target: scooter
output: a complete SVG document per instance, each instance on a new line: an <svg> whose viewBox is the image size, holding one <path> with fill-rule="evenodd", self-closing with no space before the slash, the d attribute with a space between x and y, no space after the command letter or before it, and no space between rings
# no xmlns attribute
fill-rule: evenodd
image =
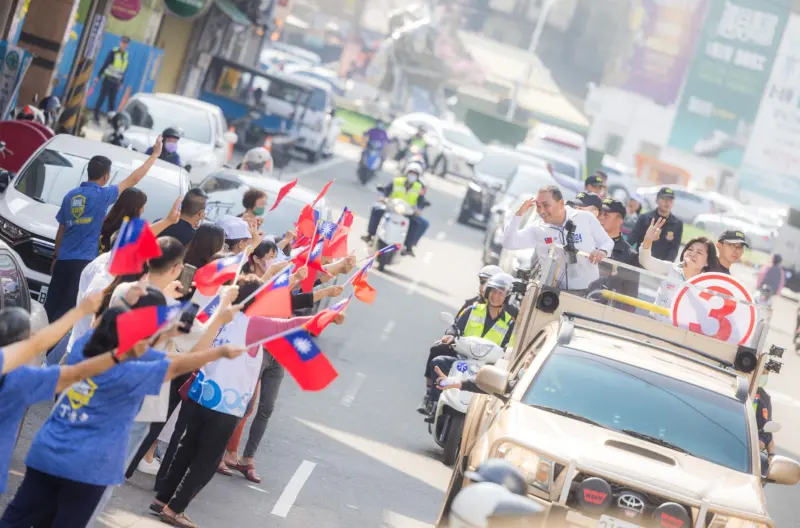
<svg viewBox="0 0 800 528"><path fill-rule="evenodd" d="M357 171L357 175L361 183L365 185L374 177L376 173L381 167L383 159L384 146L384 142L379 140L370 140L362 154Z"/></svg>
<svg viewBox="0 0 800 528"><path fill-rule="evenodd" d="M405 243L410 223L409 217L414 215L413 209L409 204L403 200L395 198L396 199L388 199L385 204L385 212L378 225L375 236L373 239L373 251L377 252L387 246L398 244L402 247ZM380 271L400 258L400 252L396 251L392 251L385 254L378 255L376 260Z"/></svg>
<svg viewBox="0 0 800 528"><path fill-rule="evenodd" d="M461 441L465 416L474 393L453 389L442 391L435 410L433 423L429 425L429 430L437 444L443 448L443 462L449 466L455 462ZM473 381L481 367L492 364L504 357L504 349L493 342L483 338L472 336L466 337L458 335L454 338L451 347L458 357L447 374L449 379L460 381ZM454 316L443 311L440 315L441 322L453 327L455 320Z"/></svg>
<svg viewBox="0 0 800 528"><path fill-rule="evenodd" d="M771 298L773 297L774 293L771 287L765 284L758 289L755 295L755 303L766 306L771 306Z"/></svg>
<svg viewBox="0 0 800 528"><path fill-rule="evenodd" d="M109 122L112 129L105 133L102 139L103 142L118 146L123 148L132 149L132 143L125 135L125 133L131 125L131 120L130 116L126 111L116 113L110 117Z"/></svg>

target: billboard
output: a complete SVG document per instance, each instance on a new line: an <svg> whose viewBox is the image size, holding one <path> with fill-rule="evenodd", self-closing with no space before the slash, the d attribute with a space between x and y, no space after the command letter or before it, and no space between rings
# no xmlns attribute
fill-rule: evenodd
<svg viewBox="0 0 800 528"><path fill-rule="evenodd" d="M752 135L739 172L739 187L741 194L752 193L776 202L800 208L800 16L792 14L787 24L753 129Z"/></svg>
<svg viewBox="0 0 800 528"><path fill-rule="evenodd" d="M689 70L668 143L671 147L732 168L740 167L760 103L790 11L791 0L718 0L711 2L694 58Z"/></svg>
<svg viewBox="0 0 800 528"><path fill-rule="evenodd" d="M701 29L708 0L632 0L628 22L629 42L616 70L613 84L621 88L650 98L660 105L671 105L676 101Z"/></svg>

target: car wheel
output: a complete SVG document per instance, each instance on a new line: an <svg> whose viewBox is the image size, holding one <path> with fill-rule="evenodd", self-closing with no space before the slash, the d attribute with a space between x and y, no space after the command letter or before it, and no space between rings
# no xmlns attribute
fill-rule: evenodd
<svg viewBox="0 0 800 528"><path fill-rule="evenodd" d="M445 178L447 174L447 162L444 156L439 156L434 164L433 170L432 172L442 178Z"/></svg>
<svg viewBox="0 0 800 528"><path fill-rule="evenodd" d="M464 209L463 204L460 210L457 218L457 222L461 224L469 224L470 216L469 212Z"/></svg>
<svg viewBox="0 0 800 528"><path fill-rule="evenodd" d="M609 189L608 196L616 200L620 201L624 204L626 203L630 196L628 192L624 187L620 186L611 186Z"/></svg>

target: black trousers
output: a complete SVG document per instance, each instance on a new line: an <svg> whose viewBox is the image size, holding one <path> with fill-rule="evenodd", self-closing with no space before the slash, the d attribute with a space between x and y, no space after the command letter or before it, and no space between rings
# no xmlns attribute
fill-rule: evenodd
<svg viewBox="0 0 800 528"><path fill-rule="evenodd" d="M13 499L6 509L0 521L0 528L25 528L51 526L55 528L84 528L90 520L106 488L102 486L83 483L51 475L28 467L25 476Z"/></svg>
<svg viewBox="0 0 800 528"><path fill-rule="evenodd" d="M121 84L111 79L105 78L101 82L100 92L97 103L94 110L94 116L96 121L99 121L99 116L104 100L108 99L107 108L108 113L116 110L116 104L117 96L120 85Z"/></svg>
<svg viewBox="0 0 800 528"><path fill-rule="evenodd" d="M433 365L433 360L440 356L456 357L456 356L449 344L437 343L431 347L425 369L425 377L430 380L434 374Z"/></svg>
<svg viewBox="0 0 800 528"><path fill-rule="evenodd" d="M190 400L183 402L181 413L186 413L186 428L167 473L166 478L156 497L158 501L168 504L169 508L177 513L183 513L189 504L213 477L222 458L227 444L240 419L239 417L215 411L204 407Z"/></svg>
<svg viewBox="0 0 800 528"><path fill-rule="evenodd" d="M167 422L155 422L151 424L148 434L143 441L126 471L126 478L128 479L132 477L137 468L139 463L152 446L156 441L166 423ZM170 387L168 413L167 418L171 415L177 407L181 400L179 390L184 383L192 374L185 374L172 379Z"/></svg>
<svg viewBox="0 0 800 528"><path fill-rule="evenodd" d="M54 322L62 316L68 311L76 306L80 277L83 270L91 261L89 260L58 260L55 265L44 306L49 322Z"/></svg>

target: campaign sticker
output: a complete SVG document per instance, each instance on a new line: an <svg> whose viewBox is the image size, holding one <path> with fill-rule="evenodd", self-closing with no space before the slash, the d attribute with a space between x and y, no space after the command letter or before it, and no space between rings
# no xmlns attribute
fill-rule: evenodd
<svg viewBox="0 0 800 528"><path fill-rule="evenodd" d="M466 372L468 369L468 364L465 362L458 362L456 365L456 369L460 372Z"/></svg>

